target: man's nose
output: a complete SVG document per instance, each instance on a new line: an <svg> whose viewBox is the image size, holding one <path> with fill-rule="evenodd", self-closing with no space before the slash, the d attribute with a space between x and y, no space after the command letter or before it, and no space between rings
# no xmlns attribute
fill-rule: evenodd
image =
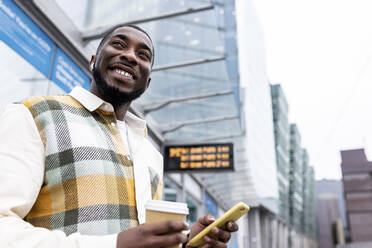
<svg viewBox="0 0 372 248"><path fill-rule="evenodd" d="M126 49L128 50L124 50L120 56L120 58L127 61L132 65L137 65L137 60L135 52L133 49Z"/></svg>

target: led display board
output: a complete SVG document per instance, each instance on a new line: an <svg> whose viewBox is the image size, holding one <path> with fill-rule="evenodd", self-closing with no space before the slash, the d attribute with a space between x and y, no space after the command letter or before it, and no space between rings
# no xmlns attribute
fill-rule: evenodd
<svg viewBox="0 0 372 248"><path fill-rule="evenodd" d="M234 170L233 161L233 143L218 143L212 144L208 144L184 145L175 145L165 146L164 153L164 170L167 171L209 171L230 170Z"/></svg>

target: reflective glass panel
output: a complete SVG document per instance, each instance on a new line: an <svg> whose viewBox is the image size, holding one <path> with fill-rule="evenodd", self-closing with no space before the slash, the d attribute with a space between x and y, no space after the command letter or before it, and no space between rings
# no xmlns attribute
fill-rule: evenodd
<svg viewBox="0 0 372 248"><path fill-rule="evenodd" d="M133 105L140 110L144 110L147 120L151 119L160 127L161 133L166 139L175 141L181 139L199 140L212 139L222 134L235 134L241 132L240 118L239 81L237 58L235 4L234 0L222 1L198 0L154 0L109 1L87 0L81 1L76 5L70 1L55 0L59 6L74 23L84 32L91 32L95 30L99 32L119 23L135 23L148 32L153 41L155 49L155 60L150 89L137 101ZM93 47L97 47L100 39L88 41ZM228 116L236 116L236 118L227 120L219 119ZM214 7L201 11L194 11L207 6ZM76 9L84 9L78 16ZM155 110L151 108L157 105L162 106ZM218 95L222 92L230 92L230 94ZM209 120L216 117L214 122Z"/></svg>
<svg viewBox="0 0 372 248"><path fill-rule="evenodd" d="M0 70L2 77L0 84L1 84L0 95L0 109L11 103L19 102L28 97L36 95L59 94L63 92L62 90L35 68L14 51L1 41L0 42L0 66Z"/></svg>

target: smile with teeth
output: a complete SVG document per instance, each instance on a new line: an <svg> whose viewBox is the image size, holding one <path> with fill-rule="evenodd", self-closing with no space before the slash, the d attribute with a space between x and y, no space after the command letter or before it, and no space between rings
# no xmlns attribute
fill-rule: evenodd
<svg viewBox="0 0 372 248"><path fill-rule="evenodd" d="M128 78L133 79L132 73L131 75L129 72L119 69L115 69L114 71L119 74L123 76Z"/></svg>

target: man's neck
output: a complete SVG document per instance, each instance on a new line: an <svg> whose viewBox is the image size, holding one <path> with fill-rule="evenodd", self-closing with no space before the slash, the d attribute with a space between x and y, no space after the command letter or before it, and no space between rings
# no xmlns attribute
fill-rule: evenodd
<svg viewBox="0 0 372 248"><path fill-rule="evenodd" d="M123 121L126 114L129 109L131 102L129 102L123 105L117 106L112 106L114 107L114 111L116 115L116 118L119 120Z"/></svg>
<svg viewBox="0 0 372 248"><path fill-rule="evenodd" d="M126 114L129 109L131 102L127 102L127 103L116 106L117 105L113 105L114 111L117 119L120 120L124 120L124 118ZM104 100L104 97L99 94L98 89L97 89L95 84L91 84L91 87L90 92L100 98Z"/></svg>

